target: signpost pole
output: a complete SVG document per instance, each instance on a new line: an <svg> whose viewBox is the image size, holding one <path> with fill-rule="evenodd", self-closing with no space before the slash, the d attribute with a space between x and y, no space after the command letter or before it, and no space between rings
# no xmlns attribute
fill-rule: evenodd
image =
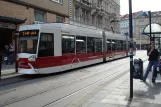
<svg viewBox="0 0 161 107"><path fill-rule="evenodd" d="M133 28L132 24L133 26L132 21L132 0L129 0L129 26L130 30L129 28L130 40L130 99L134 98L133 97Z"/></svg>
<svg viewBox="0 0 161 107"><path fill-rule="evenodd" d="M152 41L151 30L151 11L147 12L149 13L149 25L150 27L149 26L150 30L150 41Z"/></svg>

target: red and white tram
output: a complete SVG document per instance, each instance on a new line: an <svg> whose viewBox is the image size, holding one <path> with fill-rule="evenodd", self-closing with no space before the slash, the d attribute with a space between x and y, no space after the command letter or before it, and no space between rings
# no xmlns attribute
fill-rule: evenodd
<svg viewBox="0 0 161 107"><path fill-rule="evenodd" d="M123 36L109 32L105 32L100 30L76 26L68 24L58 23L46 23L48 24L43 24L25 25L20 27L19 40L19 51L17 60L18 66L18 72L24 74L45 74L63 71L80 67L89 65L119 58L129 56L128 42L125 36ZM134 50L134 54L135 52L137 50Z"/></svg>

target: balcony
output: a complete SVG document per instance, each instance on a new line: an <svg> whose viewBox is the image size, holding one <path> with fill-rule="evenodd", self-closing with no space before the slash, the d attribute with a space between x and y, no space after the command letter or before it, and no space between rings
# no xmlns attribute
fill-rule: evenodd
<svg viewBox="0 0 161 107"><path fill-rule="evenodd" d="M97 11L96 9L92 9L91 12L92 16L93 15L98 12Z"/></svg>
<svg viewBox="0 0 161 107"><path fill-rule="evenodd" d="M83 8L87 9L91 8L91 3L87 0L75 0L75 5L80 6Z"/></svg>
<svg viewBox="0 0 161 107"><path fill-rule="evenodd" d="M105 11L103 7L101 5L101 9L99 10L98 10L97 14L101 16L105 15Z"/></svg>
<svg viewBox="0 0 161 107"><path fill-rule="evenodd" d="M92 8L97 10L101 10L101 6L96 3L92 5Z"/></svg>

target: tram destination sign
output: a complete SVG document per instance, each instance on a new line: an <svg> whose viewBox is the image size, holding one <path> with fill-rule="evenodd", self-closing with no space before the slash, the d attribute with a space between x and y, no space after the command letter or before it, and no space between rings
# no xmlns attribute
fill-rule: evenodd
<svg viewBox="0 0 161 107"><path fill-rule="evenodd" d="M20 37L29 36L37 36L38 34L38 30L27 30L25 31L20 31Z"/></svg>

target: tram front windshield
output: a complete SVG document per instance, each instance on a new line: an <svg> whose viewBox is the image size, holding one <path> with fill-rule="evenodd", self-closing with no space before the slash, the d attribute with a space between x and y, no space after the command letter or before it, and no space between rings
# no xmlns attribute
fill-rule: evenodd
<svg viewBox="0 0 161 107"><path fill-rule="evenodd" d="M24 31L21 31L19 37L19 53L25 53L36 54L38 40L38 36L39 32L38 30L28 30Z"/></svg>

